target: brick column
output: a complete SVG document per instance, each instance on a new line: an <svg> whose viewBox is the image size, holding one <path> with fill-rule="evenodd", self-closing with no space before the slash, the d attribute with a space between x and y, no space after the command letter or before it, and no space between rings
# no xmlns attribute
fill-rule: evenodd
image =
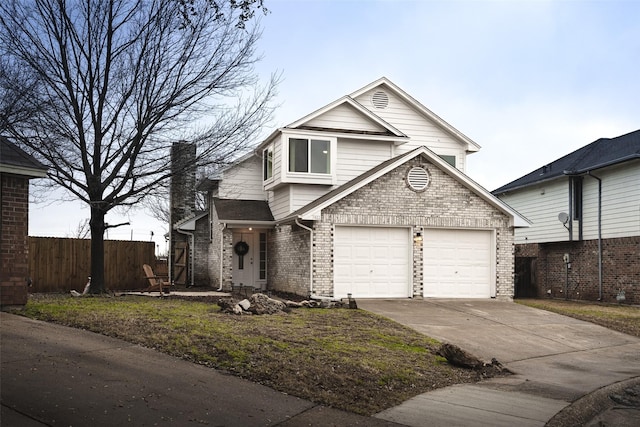
<svg viewBox="0 0 640 427"><path fill-rule="evenodd" d="M7 174L1 174L0 179L0 303L0 308L4 309L13 306L21 306L27 303L27 286L29 261L28 254L28 207L29 182L27 177Z"/></svg>

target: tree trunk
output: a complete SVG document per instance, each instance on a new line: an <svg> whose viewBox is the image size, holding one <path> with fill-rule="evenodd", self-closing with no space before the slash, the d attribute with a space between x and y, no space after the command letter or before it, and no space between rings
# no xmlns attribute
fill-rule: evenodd
<svg viewBox="0 0 640 427"><path fill-rule="evenodd" d="M105 212L101 209L97 207L91 207L91 214L90 224L91 234L91 279L90 294L98 294L106 292L104 269L104 252Z"/></svg>

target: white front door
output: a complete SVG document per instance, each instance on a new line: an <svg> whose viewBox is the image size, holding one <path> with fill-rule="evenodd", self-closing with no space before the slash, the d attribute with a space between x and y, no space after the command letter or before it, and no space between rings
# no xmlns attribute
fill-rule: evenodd
<svg viewBox="0 0 640 427"><path fill-rule="evenodd" d="M256 263L254 263L254 255L257 255L258 253L255 243L255 233L251 232L244 233L233 233L233 265L232 282L236 285L254 286L256 277Z"/></svg>

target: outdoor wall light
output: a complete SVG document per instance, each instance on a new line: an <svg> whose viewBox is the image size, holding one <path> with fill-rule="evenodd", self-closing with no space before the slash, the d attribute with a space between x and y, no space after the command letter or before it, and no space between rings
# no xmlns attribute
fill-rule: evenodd
<svg viewBox="0 0 640 427"><path fill-rule="evenodd" d="M422 238L421 232L417 232L413 240L414 240L415 243L419 243L423 241L423 236Z"/></svg>

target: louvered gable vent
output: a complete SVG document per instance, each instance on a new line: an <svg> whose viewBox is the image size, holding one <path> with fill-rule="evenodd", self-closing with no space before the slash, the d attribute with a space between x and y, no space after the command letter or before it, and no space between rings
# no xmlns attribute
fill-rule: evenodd
<svg viewBox="0 0 640 427"><path fill-rule="evenodd" d="M420 167L414 167L409 170L407 177L407 182L411 189L415 191L424 191L428 186L430 181L430 177L428 172L424 168Z"/></svg>

